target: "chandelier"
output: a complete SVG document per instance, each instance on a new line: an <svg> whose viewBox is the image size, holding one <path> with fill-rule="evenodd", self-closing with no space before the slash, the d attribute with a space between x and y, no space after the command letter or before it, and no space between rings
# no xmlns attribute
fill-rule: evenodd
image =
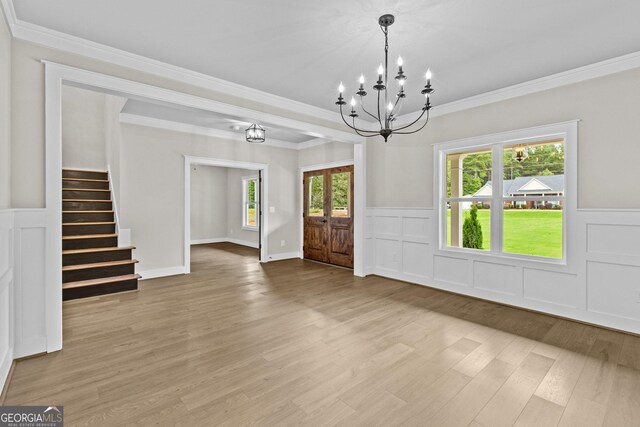
<svg viewBox="0 0 640 427"><path fill-rule="evenodd" d="M260 126L256 124L252 124L249 128L247 128L245 132L246 134L246 141L250 143L263 143L265 140L265 136L266 130Z"/></svg>
<svg viewBox="0 0 640 427"><path fill-rule="evenodd" d="M379 135L383 137L385 142L394 134L411 134L422 130L427 124L431 107L430 96L434 91L431 85L432 74L429 68L425 74L426 84L421 93L426 99L421 115L411 123L394 129L393 123L400 109L403 100L406 96L404 86L407 78L403 70L403 61L400 56L397 61L398 72L395 78L398 85L398 91L394 99L390 99L388 81L388 27L394 23L395 19L392 14L385 14L379 18L378 22L385 38L384 57L384 67L381 63L378 69L378 79L373 88L377 94L377 110L372 113L365 109L363 99L367 94L364 87L365 77L361 75L359 81L359 89L354 93L359 99L352 97L350 102L351 111L348 115L352 120L352 125L346 120L342 107L346 104L343 97L344 87L340 82L338 100L335 104L339 106L341 117L345 124L359 135L365 137L374 137ZM375 131L356 126L355 120L358 116L356 109L356 104L366 114L378 122L381 130ZM426 115L426 119L423 125L418 128L409 129Z"/></svg>

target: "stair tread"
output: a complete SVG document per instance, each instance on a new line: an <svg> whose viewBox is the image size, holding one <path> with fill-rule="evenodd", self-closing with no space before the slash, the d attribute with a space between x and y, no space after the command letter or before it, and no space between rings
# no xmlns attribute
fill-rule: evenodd
<svg viewBox="0 0 640 427"><path fill-rule="evenodd" d="M72 211L67 210L63 210L62 213L109 213L109 212L113 213L113 210L70 210Z"/></svg>
<svg viewBox="0 0 640 427"><path fill-rule="evenodd" d="M62 223L63 226L76 226L97 225L115 225L115 221L110 221L112 222L80 222Z"/></svg>
<svg viewBox="0 0 640 427"><path fill-rule="evenodd" d="M62 271L74 271L93 268L99 268L106 267L123 265L132 264L138 263L139 261L135 259L131 259L127 260L109 261L93 263L85 264L80 264L63 266Z"/></svg>
<svg viewBox="0 0 640 427"><path fill-rule="evenodd" d="M93 179L83 178L79 178L63 177L62 180L73 181L93 182L97 182L108 183L109 181L110 180Z"/></svg>
<svg viewBox="0 0 640 427"><path fill-rule="evenodd" d="M97 199L62 199L63 202L102 202L109 203L113 201L109 199L109 200L103 199L105 200Z"/></svg>
<svg viewBox="0 0 640 427"><path fill-rule="evenodd" d="M83 188L62 188L62 191L72 191L91 192L110 192L110 190L108 189L101 189Z"/></svg>
<svg viewBox="0 0 640 427"><path fill-rule="evenodd" d="M103 170L96 170L82 169L66 168L61 169L64 171L84 172L92 172L103 173L107 173L107 171Z"/></svg>
<svg viewBox="0 0 640 427"><path fill-rule="evenodd" d="M65 289L69 289L106 284L124 281L139 279L142 277L138 274L132 274L128 275L118 276L103 278L95 279L80 281L63 283L62 288Z"/></svg>
<svg viewBox="0 0 640 427"><path fill-rule="evenodd" d="M109 247L93 248L79 249L63 250L62 253L63 255L76 254L88 253L101 252L113 251L126 250L133 250L137 248L134 246L124 246L122 247Z"/></svg>
<svg viewBox="0 0 640 427"><path fill-rule="evenodd" d="M97 234L83 235L67 236L63 236L62 239L64 240L83 239L100 238L104 238L117 237L117 233L112 233L108 234Z"/></svg>

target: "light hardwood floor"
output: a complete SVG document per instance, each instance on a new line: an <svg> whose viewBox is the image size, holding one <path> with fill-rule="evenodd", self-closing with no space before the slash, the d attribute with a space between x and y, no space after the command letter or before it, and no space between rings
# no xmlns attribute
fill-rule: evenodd
<svg viewBox="0 0 640 427"><path fill-rule="evenodd" d="M144 281L140 292L64 303L64 349L60 352L18 362L5 404L63 404L67 425L342 425L525 426L640 426L640 338L628 335L378 277L357 278L348 270L300 260L258 264L255 250L228 244L194 246L192 275Z"/></svg>

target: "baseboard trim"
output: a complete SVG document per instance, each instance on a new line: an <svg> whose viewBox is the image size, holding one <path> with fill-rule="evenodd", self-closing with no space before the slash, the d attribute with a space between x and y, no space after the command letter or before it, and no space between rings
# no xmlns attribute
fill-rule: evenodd
<svg viewBox="0 0 640 427"><path fill-rule="evenodd" d="M257 243L252 242L238 239L231 238L227 238L227 242L239 245L250 247L257 249L259 248L259 244Z"/></svg>
<svg viewBox="0 0 640 427"><path fill-rule="evenodd" d="M188 273L187 269L183 266L177 266L173 267L142 271L138 273L142 276L140 280L145 280L163 277L179 275L187 274Z"/></svg>
<svg viewBox="0 0 640 427"><path fill-rule="evenodd" d="M9 367L8 371L3 381L0 393L0 406L4 405L8 393L8 389L16 366L16 361L12 360Z"/></svg>
<svg viewBox="0 0 640 427"><path fill-rule="evenodd" d="M216 243L231 243L235 244L254 248L258 249L259 247L258 243L256 243L244 240L237 239L226 237L219 237L221 238L197 239L191 240L190 244L193 245L209 244Z"/></svg>
<svg viewBox="0 0 640 427"><path fill-rule="evenodd" d="M192 239L190 242L191 245L195 245L208 244L217 243L228 242L228 238L226 237L220 237L218 238L197 239Z"/></svg>
<svg viewBox="0 0 640 427"><path fill-rule="evenodd" d="M302 254L298 251L297 252L293 252L274 254L269 255L268 258L267 262L279 261L284 260L291 259L302 258Z"/></svg>

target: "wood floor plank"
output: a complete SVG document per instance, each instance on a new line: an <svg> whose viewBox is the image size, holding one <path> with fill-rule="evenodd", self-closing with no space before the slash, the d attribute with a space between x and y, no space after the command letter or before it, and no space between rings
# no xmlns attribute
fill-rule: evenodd
<svg viewBox="0 0 640 427"><path fill-rule="evenodd" d="M636 425L640 415L640 341L637 337L375 276L357 278L348 270L297 259L259 264L256 249L225 243L192 247L192 274L142 281L139 292L63 303L64 351L17 362L6 396L6 405L64 405L67 425L312 425L448 425L496 426L507 425Z"/></svg>

